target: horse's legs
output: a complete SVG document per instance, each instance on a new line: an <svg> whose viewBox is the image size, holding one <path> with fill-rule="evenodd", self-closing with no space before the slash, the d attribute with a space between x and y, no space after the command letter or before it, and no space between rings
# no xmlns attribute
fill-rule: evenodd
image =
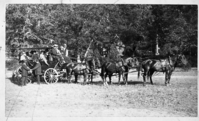
<svg viewBox="0 0 199 121"><path fill-rule="evenodd" d="M123 78L124 81L127 86L128 82L128 71L125 75L125 78Z"/></svg>
<svg viewBox="0 0 199 121"><path fill-rule="evenodd" d="M150 71L149 75L150 77L150 81L153 86L152 76L154 72L155 71Z"/></svg>
<svg viewBox="0 0 199 121"><path fill-rule="evenodd" d="M86 84L86 82L88 74L85 70L84 72L84 84Z"/></svg>
<svg viewBox="0 0 199 121"><path fill-rule="evenodd" d="M109 76L109 81L111 85L112 83L112 79L111 81L112 73L111 73L107 76Z"/></svg>
<svg viewBox="0 0 199 121"><path fill-rule="evenodd" d="M67 78L69 83L71 83L72 72L73 71L69 69L65 72L67 73Z"/></svg>
<svg viewBox="0 0 199 121"><path fill-rule="evenodd" d="M120 81L121 77L121 73L118 73L118 83L120 86L121 82Z"/></svg>
<svg viewBox="0 0 199 121"><path fill-rule="evenodd" d="M143 86L147 85L146 84L146 75L144 71L143 76Z"/></svg>
<svg viewBox="0 0 199 121"><path fill-rule="evenodd" d="M104 86L107 84L105 75L101 76L103 81Z"/></svg>
<svg viewBox="0 0 199 121"><path fill-rule="evenodd" d="M144 68L143 79L143 86L147 85L146 84L146 80L147 72L149 72L145 69Z"/></svg>
<svg viewBox="0 0 199 121"><path fill-rule="evenodd" d="M122 77L124 84L128 85L126 84L128 84L127 79L128 78L128 74L123 73L119 75L123 76Z"/></svg>
<svg viewBox="0 0 199 121"><path fill-rule="evenodd" d="M167 86L168 83L169 73L167 70L165 73L165 85Z"/></svg>
<svg viewBox="0 0 199 121"><path fill-rule="evenodd" d="M90 74L91 83L93 83L93 70Z"/></svg>
<svg viewBox="0 0 199 121"><path fill-rule="evenodd" d="M106 83L105 80L106 82L105 76L104 72L105 74L105 70L103 66L102 66L100 75L103 81L104 87L106 84Z"/></svg>
<svg viewBox="0 0 199 121"><path fill-rule="evenodd" d="M71 83L71 75L68 75L68 83Z"/></svg>
<svg viewBox="0 0 199 121"><path fill-rule="evenodd" d="M106 71L104 78L104 84L107 85L108 85L106 78L107 78L108 74Z"/></svg>
<svg viewBox="0 0 199 121"><path fill-rule="evenodd" d="M172 73L172 71L170 71L168 77L168 83L170 86L170 81Z"/></svg>
<svg viewBox="0 0 199 121"><path fill-rule="evenodd" d="M74 74L75 78L75 83L77 83L78 78L78 74Z"/></svg>
<svg viewBox="0 0 199 121"><path fill-rule="evenodd" d="M122 73L123 81L126 85L128 82L128 76L129 68L127 67L125 67L125 71L123 72Z"/></svg>

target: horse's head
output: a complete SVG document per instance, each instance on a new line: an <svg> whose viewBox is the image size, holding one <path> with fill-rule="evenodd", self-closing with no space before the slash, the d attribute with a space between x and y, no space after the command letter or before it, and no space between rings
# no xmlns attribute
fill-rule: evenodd
<svg viewBox="0 0 199 121"><path fill-rule="evenodd" d="M180 54L176 54L178 55L175 55L171 57L169 55L169 63L175 67L178 66L184 66L188 65L188 62L185 56L186 55Z"/></svg>
<svg viewBox="0 0 199 121"><path fill-rule="evenodd" d="M177 64L178 62L181 63L183 65L187 65L188 63L187 59L186 59L185 55L181 54L177 55Z"/></svg>
<svg viewBox="0 0 199 121"><path fill-rule="evenodd" d="M135 67L139 66L139 62L137 58L135 57L130 57L126 59L125 62L126 65L133 68L134 67Z"/></svg>

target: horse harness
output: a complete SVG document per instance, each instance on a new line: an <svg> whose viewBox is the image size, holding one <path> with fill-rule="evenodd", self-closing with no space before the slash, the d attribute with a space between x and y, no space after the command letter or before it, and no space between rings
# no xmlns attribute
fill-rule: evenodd
<svg viewBox="0 0 199 121"><path fill-rule="evenodd" d="M160 67L161 65L162 70L165 71L166 69L167 68L172 66L172 62L170 61L170 57L167 61L167 59L164 59L156 60L156 63L153 65L156 66L159 64ZM158 63L158 61L159 61L159 62Z"/></svg>
<svg viewBox="0 0 199 121"><path fill-rule="evenodd" d="M118 66L119 68L120 69L124 70L124 66L121 64L120 63L122 62L118 62L112 63L114 62L108 62L106 65L108 69L111 65L111 64L115 64L117 68Z"/></svg>
<svg viewBox="0 0 199 121"><path fill-rule="evenodd" d="M66 65L67 67L71 65L72 66L74 66L74 63L71 62Z"/></svg>

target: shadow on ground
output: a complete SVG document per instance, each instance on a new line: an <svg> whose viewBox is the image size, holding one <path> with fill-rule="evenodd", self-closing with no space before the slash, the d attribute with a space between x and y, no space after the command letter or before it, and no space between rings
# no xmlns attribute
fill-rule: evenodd
<svg viewBox="0 0 199 121"><path fill-rule="evenodd" d="M75 80L71 80L71 82L69 83L68 80L64 79L66 80L58 80L57 84L58 83L63 84L74 84L87 85L96 85L101 86L103 85L103 81L99 79L100 80L96 80L92 82L91 81L87 81L86 84L82 81L75 82ZM9 79L12 83L16 85L21 86L21 78L14 77L14 75L12 75L12 77L6 79ZM143 85L143 82L141 81L128 81L128 85ZM124 85L126 84L122 81L121 80L120 84L118 83L120 82L114 82L110 83L108 80L108 84L110 85ZM34 84L32 83L37 83L37 81L33 81L37 79L33 77L31 80L32 81L27 83ZM41 83L39 84L46 84L46 83L42 77L41 78ZM146 82L146 85L151 85L150 82ZM154 85L156 85L155 83Z"/></svg>
<svg viewBox="0 0 199 121"><path fill-rule="evenodd" d="M21 86L20 80L16 78L16 79L13 77L9 77L11 78L6 78L11 81L11 83L15 84L16 85Z"/></svg>
<svg viewBox="0 0 199 121"><path fill-rule="evenodd" d="M19 77L15 77L13 73L12 75L13 76L6 79L10 80L10 82L16 85L21 86L21 78ZM38 82L34 81L35 80L37 79L34 77L33 77L32 76L31 81L28 81L27 84L36 83ZM39 84L46 84L46 83L42 77L40 81L42 82Z"/></svg>

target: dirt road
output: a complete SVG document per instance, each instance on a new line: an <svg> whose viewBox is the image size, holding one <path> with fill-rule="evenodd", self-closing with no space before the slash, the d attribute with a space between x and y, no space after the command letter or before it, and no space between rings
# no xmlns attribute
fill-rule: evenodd
<svg viewBox="0 0 199 121"><path fill-rule="evenodd" d="M100 78L95 79L95 84L81 85L81 80L79 84L58 83L49 85L43 84L38 85L35 83L22 87L12 83L9 78L11 77L12 73L11 71L7 71L6 73L5 88L6 86L5 103L6 101L5 108L6 106L5 114L8 119L12 117L27 117L31 118L42 117L77 117L81 116L85 117L90 116L88 117L98 116L96 117L106 116L111 117L115 116L146 117L167 117L196 116L197 112L193 109L196 113L189 113L181 111L173 110L169 107L164 108L164 104L160 104L163 105L155 108L155 106L143 108L142 103L146 102L137 102L135 97L141 95L140 90L145 91L150 88L153 92L157 86L157 91L164 92L164 88L166 88L163 81L159 82L160 86L154 85L150 85L144 88L141 83L126 85L128 86L114 84L108 87L103 87ZM191 80L191 85L196 85L196 89L189 87L194 92L189 92L194 96L190 98L197 96L197 76L194 74L190 76ZM194 101L189 108L194 108L192 107L198 103ZM133 75L131 75L129 80L134 80ZM118 78L114 77L113 79L115 83ZM174 81L177 77L173 77ZM160 103L163 99L159 101ZM197 107L196 105L196 111Z"/></svg>

